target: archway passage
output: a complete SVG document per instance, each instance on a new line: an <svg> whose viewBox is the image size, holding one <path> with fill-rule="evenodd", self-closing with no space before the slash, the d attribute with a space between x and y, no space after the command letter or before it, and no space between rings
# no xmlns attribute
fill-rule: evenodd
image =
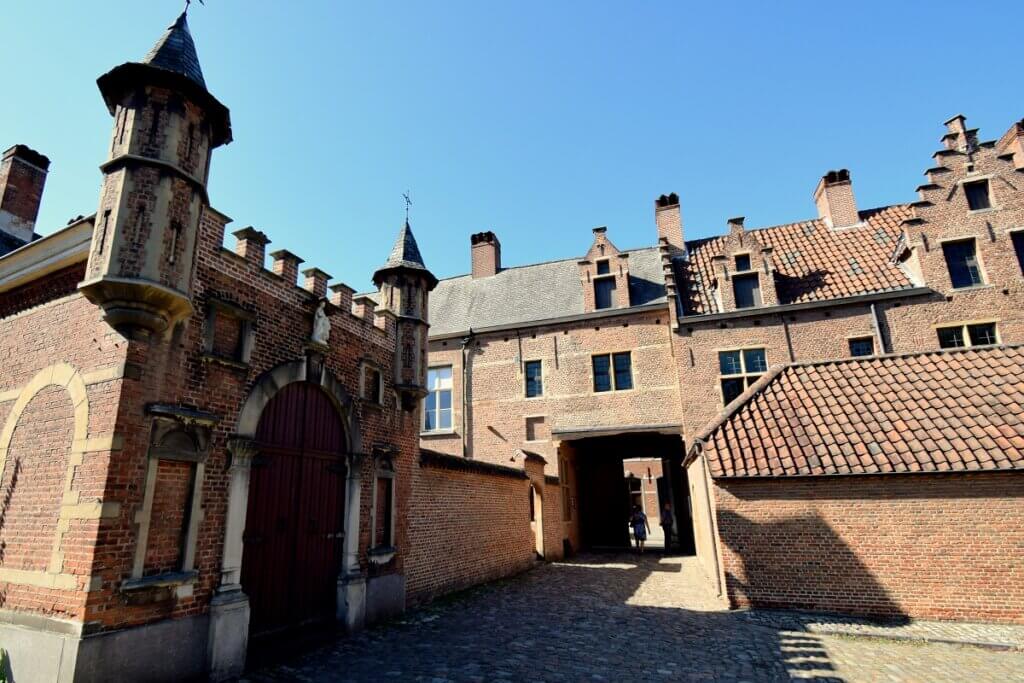
<svg viewBox="0 0 1024 683"><path fill-rule="evenodd" d="M335 617L337 577L340 570L343 550L345 470L345 437L342 421L333 403L317 384L298 382L285 386L266 404L257 428L258 456L254 459L250 484L242 566L242 586L249 598L252 611L250 633L257 635Z"/></svg>

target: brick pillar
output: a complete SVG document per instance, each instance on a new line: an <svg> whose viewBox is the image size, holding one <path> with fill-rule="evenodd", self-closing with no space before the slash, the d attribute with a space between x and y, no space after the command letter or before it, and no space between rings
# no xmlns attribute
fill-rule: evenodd
<svg viewBox="0 0 1024 683"><path fill-rule="evenodd" d="M244 258L252 264L263 269L265 262L265 251L266 245L270 243L269 238L262 232L250 226L232 233L236 238L236 242L235 253Z"/></svg>
<svg viewBox="0 0 1024 683"><path fill-rule="evenodd" d="M270 254L273 260L272 271L276 274L282 277L285 282L293 286L297 286L298 267L304 260L287 250L281 249Z"/></svg>
<svg viewBox="0 0 1024 683"><path fill-rule="evenodd" d="M313 293L316 297L321 298L325 297L327 292L327 283L332 277L322 270L316 267L303 270L304 282L304 289Z"/></svg>

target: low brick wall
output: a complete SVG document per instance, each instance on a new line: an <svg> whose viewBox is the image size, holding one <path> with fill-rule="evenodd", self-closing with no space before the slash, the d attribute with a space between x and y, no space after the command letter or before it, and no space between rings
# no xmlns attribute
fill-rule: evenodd
<svg viewBox="0 0 1024 683"><path fill-rule="evenodd" d="M785 607L881 616L1024 623L1024 472L950 475L894 475L791 479L719 480L715 482L716 510L724 572L730 601L735 606Z"/></svg>
<svg viewBox="0 0 1024 683"><path fill-rule="evenodd" d="M409 510L409 550L405 564L408 602L412 604L424 602L444 594L522 571L530 567L535 560L535 542L531 531L529 505L530 481L525 471L425 451L413 473L412 499Z"/></svg>

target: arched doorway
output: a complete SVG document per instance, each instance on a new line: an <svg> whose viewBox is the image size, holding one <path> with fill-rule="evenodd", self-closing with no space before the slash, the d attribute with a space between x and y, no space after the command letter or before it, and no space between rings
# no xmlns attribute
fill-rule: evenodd
<svg viewBox="0 0 1024 683"><path fill-rule="evenodd" d="M343 423L333 403L318 385L304 381L287 384L271 398L262 411L256 431L258 455L253 462L249 490L241 578L242 586L251 603L251 633L257 635L316 621L335 618L337 582L343 551L345 471L345 437Z"/></svg>

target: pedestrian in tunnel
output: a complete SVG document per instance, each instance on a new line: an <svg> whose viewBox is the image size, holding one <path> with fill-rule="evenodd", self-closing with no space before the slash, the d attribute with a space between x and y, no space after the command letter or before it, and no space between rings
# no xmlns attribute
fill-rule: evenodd
<svg viewBox="0 0 1024 683"><path fill-rule="evenodd" d="M630 524L633 529L637 552L643 554L645 542L650 528L647 516L643 511L640 505L634 505L633 512L630 520Z"/></svg>
<svg viewBox="0 0 1024 683"><path fill-rule="evenodd" d="M669 554L671 546L672 531L673 525L673 516L670 502L666 502L661 512L660 526L662 527L664 535L664 554Z"/></svg>

